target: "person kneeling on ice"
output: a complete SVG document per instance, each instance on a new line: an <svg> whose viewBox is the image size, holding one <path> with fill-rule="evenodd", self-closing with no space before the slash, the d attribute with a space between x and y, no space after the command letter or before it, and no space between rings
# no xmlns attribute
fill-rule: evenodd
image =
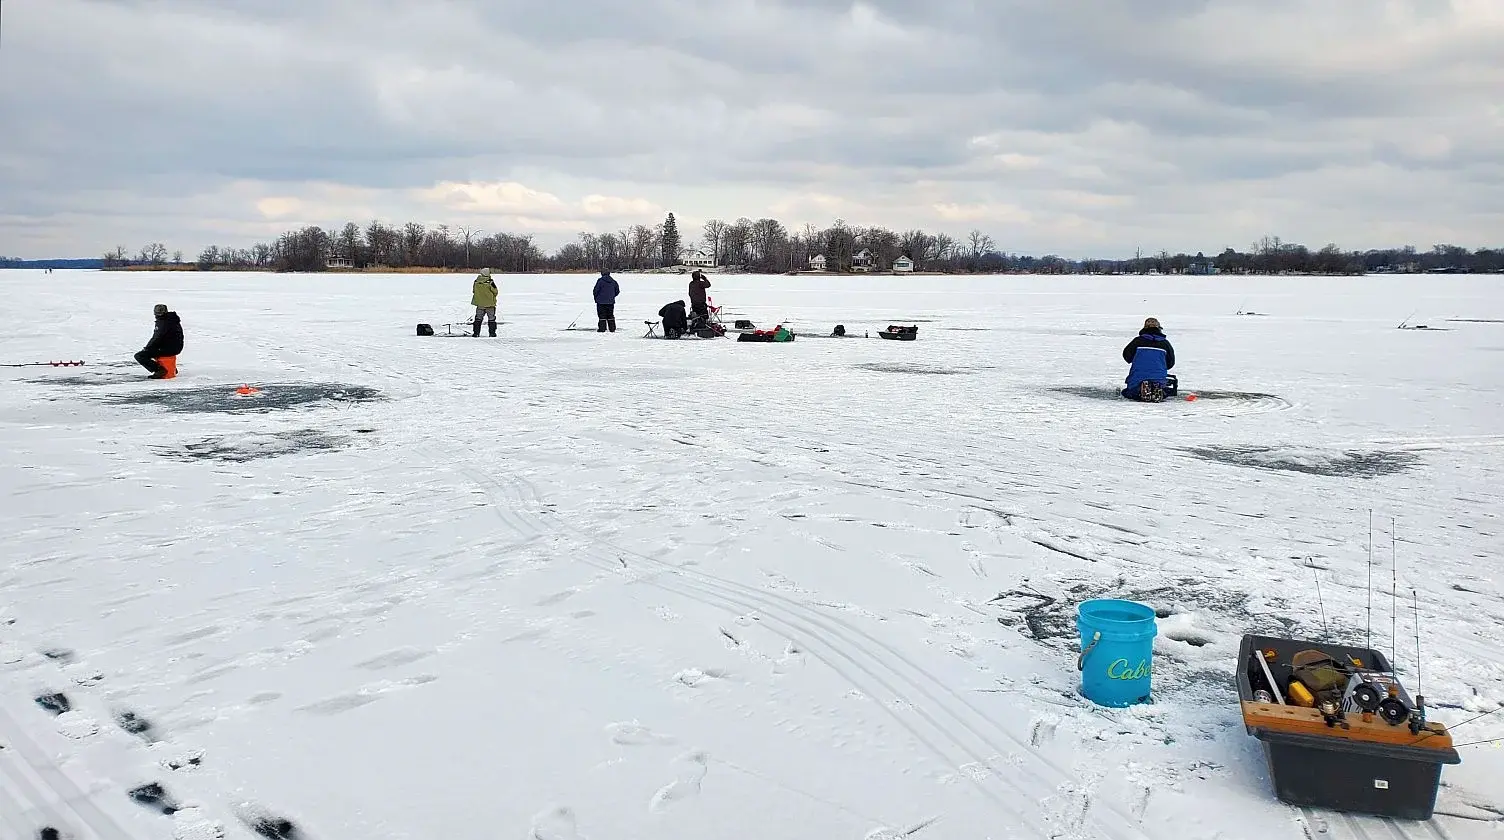
<svg viewBox="0 0 1504 840"><path fill-rule="evenodd" d="M184 348L184 336L179 315L164 304L157 304L154 308L155 324L153 334L145 346L134 355L134 359L151 373L151 379L166 379L176 377L176 358Z"/></svg>
<svg viewBox="0 0 1504 840"><path fill-rule="evenodd" d="M472 304L475 308L472 336L479 337L483 315L486 319L490 337L497 337L496 309L498 298L498 289L489 268L483 268L473 283Z"/></svg>
<svg viewBox="0 0 1504 840"><path fill-rule="evenodd" d="M1123 349L1123 357L1131 366L1125 381L1127 387L1121 392L1125 398L1146 402L1160 402L1164 400L1169 371L1175 367L1175 355L1173 347L1165 336L1157 319L1152 317L1146 319L1140 333Z"/></svg>
<svg viewBox="0 0 1504 840"><path fill-rule="evenodd" d="M664 332L664 339L676 339L684 335L688 328L688 315L685 301L681 299L670 303L661 308L658 313L661 319Z"/></svg>
<svg viewBox="0 0 1504 840"><path fill-rule="evenodd" d="M598 319L598 332L616 332L616 323L614 315L615 302L620 293L619 283L613 278L608 270L603 270L593 288L593 298L596 304Z"/></svg>

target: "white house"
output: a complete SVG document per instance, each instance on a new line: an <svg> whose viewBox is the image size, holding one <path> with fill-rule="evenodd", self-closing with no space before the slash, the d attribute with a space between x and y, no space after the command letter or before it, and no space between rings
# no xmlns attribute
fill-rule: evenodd
<svg viewBox="0 0 1504 840"><path fill-rule="evenodd" d="M332 257L327 260L326 268L331 269L351 269L355 268L353 260L345 257Z"/></svg>
<svg viewBox="0 0 1504 840"><path fill-rule="evenodd" d="M893 262L892 270L896 273L911 272L915 269L913 260L906 256L902 256Z"/></svg>
<svg viewBox="0 0 1504 840"><path fill-rule="evenodd" d="M817 271L826 271L827 263L826 257L822 254L809 258L809 269Z"/></svg>
<svg viewBox="0 0 1504 840"><path fill-rule="evenodd" d="M869 250L865 248L853 256L852 263L852 270L858 272L863 272L870 271L873 266L873 256Z"/></svg>
<svg viewBox="0 0 1504 840"><path fill-rule="evenodd" d="M682 258L682 264L689 267L706 268L712 268L716 266L716 262L714 254L705 249L698 249L693 251L686 251Z"/></svg>

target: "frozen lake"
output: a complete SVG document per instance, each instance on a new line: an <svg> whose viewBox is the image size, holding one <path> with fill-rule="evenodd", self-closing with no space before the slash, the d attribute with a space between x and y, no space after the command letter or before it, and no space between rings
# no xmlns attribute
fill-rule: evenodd
<svg viewBox="0 0 1504 840"><path fill-rule="evenodd" d="M1504 278L711 277L714 302L764 328L781 322L807 334L791 344L643 340L643 321L684 292L685 277L622 274L616 335L562 329L594 325L590 276L500 276L499 338L416 338L413 325L467 320L471 276L328 276L0 271L6 325L0 363L85 359L83 368L5 368L0 408L0 837L29 838L48 824L77 840L264 836L328 840L709 840L980 840L984 838L1504 838L1504 757L1498 743L1462 748L1463 764L1445 769L1438 818L1424 826L1301 812L1274 801L1258 741L1244 733L1230 677L1244 631L1367 641L1369 514L1375 521L1372 636L1415 691L1415 600L1423 634L1423 689L1436 719L1455 724L1504 705L1504 522ZM1076 695L1074 603L1095 596L1136 598L1160 609L1152 706L1097 709ZM1127 371L1120 350L1152 314L1176 347L1182 399L1146 406L1113 397ZM180 313L188 339L177 380L151 383L129 358L146 340L157 301ZM917 342L817 338L839 322L857 337L897 322L919 325ZM1458 744L1504 736L1501 711L1458 729ZM156 782L157 804L131 802L126 792ZM60 693L68 712L35 702Z"/></svg>

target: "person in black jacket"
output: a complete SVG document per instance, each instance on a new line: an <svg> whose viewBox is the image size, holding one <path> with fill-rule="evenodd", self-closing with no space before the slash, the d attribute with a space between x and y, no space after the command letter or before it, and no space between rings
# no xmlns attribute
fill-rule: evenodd
<svg viewBox="0 0 1504 840"><path fill-rule="evenodd" d="M179 315L164 304L157 304L154 308L155 324L154 331L150 339L144 347L134 355L135 360L149 371L152 379L165 379L173 375L157 360L164 357L176 357L184 348L184 336Z"/></svg>
<svg viewBox="0 0 1504 840"><path fill-rule="evenodd" d="M685 301L681 299L670 303L661 308L658 313L661 319L664 332L664 339L676 339L684 335L688 328L688 316Z"/></svg>
<svg viewBox="0 0 1504 840"><path fill-rule="evenodd" d="M700 269L695 269L691 275L691 280L688 287L688 291L691 307L697 321L707 320L709 316L708 297L708 290L712 285Z"/></svg>

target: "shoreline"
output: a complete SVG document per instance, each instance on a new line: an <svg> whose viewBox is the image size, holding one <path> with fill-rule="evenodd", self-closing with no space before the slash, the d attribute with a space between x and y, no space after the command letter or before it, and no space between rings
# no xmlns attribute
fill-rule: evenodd
<svg viewBox="0 0 1504 840"><path fill-rule="evenodd" d="M764 272L716 267L699 269L707 275L732 275L755 274L767 276L814 277L885 277L1047 276L1168 277L1204 278L1210 280L1226 278L1295 276L1306 277L1350 277L1400 275L1400 272L1306 272L1197 274L1106 272L1057 272L1046 274L1024 271L967 272L963 271L862 271L840 272L825 270L801 270L777 272ZM380 274L384 275L477 274L480 268L460 268L417 266L395 267L374 266L363 268L332 268L319 271L277 271L265 267L243 266L217 266L205 269L189 262L185 264L146 265L69 269L78 271L128 272L243 273L299 274L304 275L349 275ZM599 269L542 269L522 271L507 271L493 269L493 275L597 275ZM676 266L665 268L630 270L614 270L612 274L633 275L671 274L689 275L694 267ZM1441 272L1418 272L1419 276L1434 276Z"/></svg>

